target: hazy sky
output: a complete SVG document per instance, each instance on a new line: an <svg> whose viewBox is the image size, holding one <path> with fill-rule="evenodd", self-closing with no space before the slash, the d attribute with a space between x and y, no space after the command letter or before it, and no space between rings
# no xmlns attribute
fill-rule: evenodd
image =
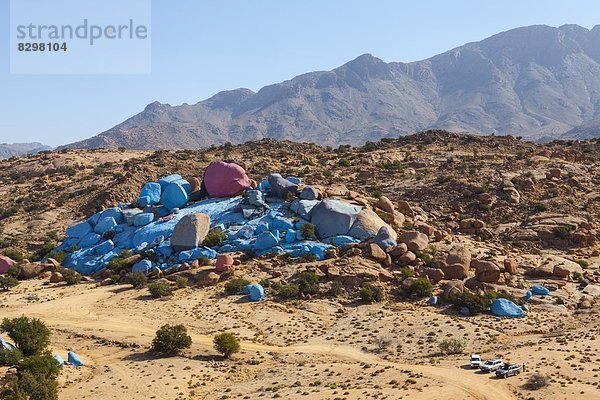
<svg viewBox="0 0 600 400"><path fill-rule="evenodd" d="M537 24L556 26L572 22L590 29L600 22L600 2L569 0L438 1L328 0L237 0L152 0L152 74L145 75L10 75L8 42L9 0L1 0L2 28L0 33L0 142L38 141L55 146L90 137L112 127L142 110L146 104L156 100L173 105L198 102L221 90L246 87L256 91L264 85L288 79L305 72L332 69L364 53L370 53L386 61L416 61L515 27Z"/></svg>

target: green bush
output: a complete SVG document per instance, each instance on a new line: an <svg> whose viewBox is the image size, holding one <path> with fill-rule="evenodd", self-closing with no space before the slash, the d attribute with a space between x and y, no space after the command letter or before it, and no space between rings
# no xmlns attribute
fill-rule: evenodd
<svg viewBox="0 0 600 400"><path fill-rule="evenodd" d="M350 161L346 158L342 158L338 160L338 165L342 167L346 167L350 166Z"/></svg>
<svg viewBox="0 0 600 400"><path fill-rule="evenodd" d="M461 354L464 352L466 345L465 341L459 338L449 338L451 339L446 339L439 343L439 347L443 354Z"/></svg>
<svg viewBox="0 0 600 400"><path fill-rule="evenodd" d="M471 315L475 315L487 311L490 307L493 300L497 297L497 293L493 292L487 292L482 296L477 295L470 292L463 292L463 293L456 295L452 301L459 307L467 307L469 310Z"/></svg>
<svg viewBox="0 0 600 400"><path fill-rule="evenodd" d="M128 273L125 277L125 282L133 286L134 288L139 289L146 287L148 280L146 276L143 272L139 271L135 272L132 272Z"/></svg>
<svg viewBox="0 0 600 400"><path fill-rule="evenodd" d="M169 284L162 282L156 282L148 285L148 289L150 294L153 298L159 298L171 296L174 292L174 288Z"/></svg>
<svg viewBox="0 0 600 400"><path fill-rule="evenodd" d="M61 270L61 273L67 285L74 285L80 283L80 282L82 278L81 274L74 270L65 268Z"/></svg>
<svg viewBox="0 0 600 400"><path fill-rule="evenodd" d="M188 286L189 282L188 278L181 276L179 277L177 277L175 282L177 287L181 289L182 288L184 288Z"/></svg>
<svg viewBox="0 0 600 400"><path fill-rule="evenodd" d="M343 284L339 281L333 281L330 288L327 294L331 297L339 297L343 295L345 291L345 288Z"/></svg>
<svg viewBox="0 0 600 400"><path fill-rule="evenodd" d="M229 280L225 285L225 291L226 293L231 295L236 294L241 294L245 286L249 285L251 282L247 280L242 278L236 278Z"/></svg>
<svg viewBox="0 0 600 400"><path fill-rule="evenodd" d="M62 265L66 257L67 253L63 250L58 250L60 251L51 251L51 252L47 254L47 257L55 259L57 261Z"/></svg>
<svg viewBox="0 0 600 400"><path fill-rule="evenodd" d="M5 291L10 289L16 286L20 283L17 279L11 276L0 276L0 289L4 290Z"/></svg>
<svg viewBox="0 0 600 400"><path fill-rule="evenodd" d="M427 278L421 277L416 279L410 287L409 291L411 294L421 298L431 296L433 287L433 285Z"/></svg>
<svg viewBox="0 0 600 400"><path fill-rule="evenodd" d="M24 261L26 257L26 255L21 251L15 248L9 247L10 248L3 249L1 253L5 256L10 258L16 262L19 263Z"/></svg>
<svg viewBox="0 0 600 400"><path fill-rule="evenodd" d="M108 262L107 267L116 273L120 273L121 271L127 269L130 265L124 261L132 256L132 252L128 250L124 250L118 254L120 255L113 259Z"/></svg>
<svg viewBox="0 0 600 400"><path fill-rule="evenodd" d="M37 375L27 371L23 371L11 377L6 387L0 389L0 399L29 400L58 400L58 381L54 378Z"/></svg>
<svg viewBox="0 0 600 400"><path fill-rule="evenodd" d="M299 291L304 294L309 294L313 295L319 293L319 277L314 271L306 270L300 273L298 277Z"/></svg>
<svg viewBox="0 0 600 400"><path fill-rule="evenodd" d="M50 331L42 321L38 319L23 316L11 319L5 318L0 325L0 332L6 332L13 341L16 347L22 352L24 356L30 356L39 354L45 351L50 343Z"/></svg>
<svg viewBox="0 0 600 400"><path fill-rule="evenodd" d="M43 376L55 379L57 378L60 372L60 365L57 360L48 353L39 355L35 355L24 358L19 364L18 369L21 372L26 371L38 376Z"/></svg>
<svg viewBox="0 0 600 400"><path fill-rule="evenodd" d="M289 284L287 285L280 285L277 289L277 295L283 299L286 300L295 299L299 297L300 291L298 285Z"/></svg>
<svg viewBox="0 0 600 400"><path fill-rule="evenodd" d="M572 228L568 226L557 226L552 229L553 234L557 237L563 239L567 238L571 232Z"/></svg>
<svg viewBox="0 0 600 400"><path fill-rule="evenodd" d="M20 276L22 268L19 264L12 264L7 271L7 275L9 276L17 279Z"/></svg>
<svg viewBox="0 0 600 400"><path fill-rule="evenodd" d="M361 300L370 303L384 301L384 296L383 290L381 287L375 286L371 284L367 284L360 289L359 294Z"/></svg>
<svg viewBox="0 0 600 400"><path fill-rule="evenodd" d="M544 212L549 210L549 206L545 203L535 203L534 206L534 211L539 212Z"/></svg>
<svg viewBox="0 0 600 400"><path fill-rule="evenodd" d="M303 238L306 239L310 239L315 237L316 232L315 228L316 228L314 224L310 223L304 223L301 227L301 233Z"/></svg>
<svg viewBox="0 0 600 400"><path fill-rule="evenodd" d="M214 347L219 353L223 354L226 358L230 358L232 354L239 352L240 348L240 344L234 334L227 332L215 335L213 339Z"/></svg>
<svg viewBox="0 0 600 400"><path fill-rule="evenodd" d="M169 355L177 354L182 350L191 347L192 341L191 337L187 333L187 328L183 325L167 325L169 324L163 326L157 331L152 343L151 350L160 354Z"/></svg>
<svg viewBox="0 0 600 400"><path fill-rule="evenodd" d="M209 231L204 240L203 243L204 246L209 247L221 246L224 240L226 240L226 235L223 231L214 229L210 231Z"/></svg>
<svg viewBox="0 0 600 400"><path fill-rule="evenodd" d="M15 348L16 349L0 349L0 366L16 366L23 357L23 356L20 350Z"/></svg>

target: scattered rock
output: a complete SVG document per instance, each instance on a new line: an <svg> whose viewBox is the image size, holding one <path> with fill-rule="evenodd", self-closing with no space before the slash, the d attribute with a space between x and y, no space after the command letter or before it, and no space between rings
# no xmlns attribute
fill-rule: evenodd
<svg viewBox="0 0 600 400"><path fill-rule="evenodd" d="M479 282L490 283L498 283L500 276L500 268L494 261L477 260L476 267L476 278Z"/></svg>
<svg viewBox="0 0 600 400"><path fill-rule="evenodd" d="M201 213L187 214L175 225L171 239L171 246L176 251L181 251L193 249L201 245L209 231L210 227L210 218L207 214Z"/></svg>
<svg viewBox="0 0 600 400"><path fill-rule="evenodd" d="M420 251L424 250L427 246L429 242L428 236L420 232L414 231L409 231L403 233L399 236L398 241L406 244L409 250L414 251L412 252Z"/></svg>
<svg viewBox="0 0 600 400"><path fill-rule="evenodd" d="M517 262L514 259L508 258L504 260L504 265L505 271L512 275L514 275L518 274L518 266Z"/></svg>
<svg viewBox="0 0 600 400"><path fill-rule="evenodd" d="M376 203L376 207L380 208L382 210L391 214L394 214L395 210L394 206L390 200L385 196L380 196L377 202Z"/></svg>

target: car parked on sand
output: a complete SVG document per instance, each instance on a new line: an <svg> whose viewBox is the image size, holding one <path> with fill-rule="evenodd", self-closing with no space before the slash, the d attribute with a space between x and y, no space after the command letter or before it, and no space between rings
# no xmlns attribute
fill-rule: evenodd
<svg viewBox="0 0 600 400"><path fill-rule="evenodd" d="M484 362L480 367L480 371L488 373L493 372L497 370L504 364L502 360L500 359L490 359Z"/></svg>
<svg viewBox="0 0 600 400"><path fill-rule="evenodd" d="M497 377L506 378L509 376L513 376L517 375L522 372L522 366L518 364L512 363L506 363L501 366L495 373Z"/></svg>
<svg viewBox="0 0 600 400"><path fill-rule="evenodd" d="M470 364L471 368L480 368L481 365L483 361L480 355L478 354L472 354L470 360Z"/></svg>

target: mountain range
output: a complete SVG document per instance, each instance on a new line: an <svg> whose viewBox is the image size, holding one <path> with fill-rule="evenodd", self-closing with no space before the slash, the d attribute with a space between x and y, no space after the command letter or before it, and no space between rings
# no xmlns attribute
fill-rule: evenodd
<svg viewBox="0 0 600 400"><path fill-rule="evenodd" d="M536 25L505 31L478 42L469 43L425 60L410 63L394 62L387 63L369 54L365 54L333 70L306 73L289 80L264 87L257 92L243 88L221 92L196 104L173 106L156 102L150 104L141 112L97 136L64 146L70 148L123 147L131 149L169 149L200 148L228 142L238 143L265 138L283 139L327 145L351 144L357 145L384 137L395 137L433 128L485 135L512 135L535 141L570 138L600 137L600 24L590 30L576 25L564 25L558 28L542 25Z"/></svg>
<svg viewBox="0 0 600 400"><path fill-rule="evenodd" d="M11 157L16 157L28 154L32 154L47 150L51 150L52 148L37 142L31 143L14 143L10 144L6 143L0 143L0 159L7 159Z"/></svg>

